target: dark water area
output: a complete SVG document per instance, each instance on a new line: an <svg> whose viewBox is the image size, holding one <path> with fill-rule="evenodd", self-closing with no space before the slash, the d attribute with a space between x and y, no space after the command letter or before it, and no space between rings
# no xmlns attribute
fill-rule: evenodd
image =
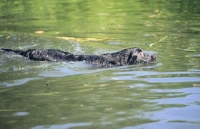
<svg viewBox="0 0 200 129"><path fill-rule="evenodd" d="M29 1L21 0L16 1L10 0L3 0L0 4L0 48L7 48L25 50L36 48L46 48L57 49L77 54L100 54L114 52L133 47L139 47L150 53L155 53L159 56L156 65L144 65L140 64L127 66L108 68L96 68L82 62L72 62L68 63L60 62L39 62L30 60L15 54L0 51L0 129L57 129L80 128L99 129L103 128L116 129L155 129L159 128L166 129L199 129L200 127L200 13L200 0L195 0L191 1L187 0L182 1L178 0L158 1L151 0L123 1L116 0L112 1L98 0L99 1L76 0L61 1L51 0L36 1L30 0Z"/></svg>

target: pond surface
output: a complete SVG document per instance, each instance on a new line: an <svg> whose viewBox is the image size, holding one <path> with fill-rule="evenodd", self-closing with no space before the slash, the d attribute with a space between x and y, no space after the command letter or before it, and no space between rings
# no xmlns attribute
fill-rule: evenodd
<svg viewBox="0 0 200 129"><path fill-rule="evenodd" d="M0 128L5 129L54 129L83 128L114 129L118 128L125 129L150 129L154 128L171 129L199 129L200 127L200 13L200 0L187 1L171 0L165 1L143 0L111 1L101 0L95 1L79 0L70 0L66 1L60 0L47 0L39 1L31 0L27 1L23 0L4 0L0 5L0 47L25 50L36 48L49 48L62 50L77 54L99 54L118 51L126 48L135 47L139 47L149 52L158 54L158 62L154 65L137 65L108 68L95 68L82 62L63 63L43 62L32 61L20 56L10 53L0 52Z"/></svg>

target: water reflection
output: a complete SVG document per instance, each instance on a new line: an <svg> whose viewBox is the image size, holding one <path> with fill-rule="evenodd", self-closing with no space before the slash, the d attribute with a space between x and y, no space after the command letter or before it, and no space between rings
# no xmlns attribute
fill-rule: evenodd
<svg viewBox="0 0 200 129"><path fill-rule="evenodd" d="M91 123L68 123L70 124L57 125L47 126L49 125L43 126L39 126L33 127L30 129L47 129L45 128L52 129L67 129L77 127L82 127L91 125Z"/></svg>
<svg viewBox="0 0 200 129"><path fill-rule="evenodd" d="M138 80L142 80L152 83L163 83L161 82L165 83L180 82L200 82L200 77L176 77L172 78L152 78L140 79Z"/></svg>
<svg viewBox="0 0 200 129"><path fill-rule="evenodd" d="M37 80L41 78L35 77L33 78L27 78L15 80L13 80L9 82L3 81L5 82L0 82L0 87L6 87L17 86L22 85L30 81Z"/></svg>
<svg viewBox="0 0 200 129"><path fill-rule="evenodd" d="M187 129L190 128L195 129L199 129L199 124L197 123L198 124L187 122L189 123L184 123L184 121L176 122L176 121L174 122L157 122L146 124L141 125L137 126L132 127L134 126L132 126L123 128L124 129L134 129L132 128L137 129L146 128L150 129L153 128L158 128L156 127L164 129L175 128Z"/></svg>
<svg viewBox="0 0 200 129"><path fill-rule="evenodd" d="M113 73L117 76L110 78L111 81L112 80L136 80L145 81L151 83L165 83L182 82L198 82L200 81L200 77L179 77L177 76L193 75L199 75L200 73L198 72L158 72L142 71L129 71L127 72L119 72ZM153 78L149 76L156 76L156 78ZM104 79L109 79L108 77ZM173 77L173 78L171 77L172 75ZM127 76L124 76L125 75Z"/></svg>

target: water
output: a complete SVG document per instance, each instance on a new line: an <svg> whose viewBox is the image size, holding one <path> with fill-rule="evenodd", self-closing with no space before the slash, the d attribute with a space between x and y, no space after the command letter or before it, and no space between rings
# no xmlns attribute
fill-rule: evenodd
<svg viewBox="0 0 200 129"><path fill-rule="evenodd" d="M187 128L200 129L200 56L200 38L199 34L200 30L199 1L195 0L190 2L177 0L160 2L151 0L149 1L104 1L76 1L70 0L66 1L44 0L41 2L31 0L27 1L8 1L4 0L0 5L0 47L25 50L36 48L51 48L66 51L77 54L100 54L110 52L115 52L126 48L135 47L139 47L151 53L156 53L158 57L157 65L137 65L109 68L96 68L82 62L61 63L43 62L32 61L17 55L0 52L0 124L1 128L20 129L38 129L97 128L148 129L157 128L168 129ZM154 43L152 47L149 46Z"/></svg>

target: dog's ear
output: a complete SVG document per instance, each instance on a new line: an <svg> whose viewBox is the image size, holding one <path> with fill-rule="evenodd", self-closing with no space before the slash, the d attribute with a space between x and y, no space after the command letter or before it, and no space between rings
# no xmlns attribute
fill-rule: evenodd
<svg viewBox="0 0 200 129"><path fill-rule="evenodd" d="M129 54L127 62L128 64L130 62L132 58L133 53L132 50Z"/></svg>
<svg viewBox="0 0 200 129"><path fill-rule="evenodd" d="M137 59L137 55L135 55L135 54L132 50L129 54L127 62L127 64L133 64Z"/></svg>

